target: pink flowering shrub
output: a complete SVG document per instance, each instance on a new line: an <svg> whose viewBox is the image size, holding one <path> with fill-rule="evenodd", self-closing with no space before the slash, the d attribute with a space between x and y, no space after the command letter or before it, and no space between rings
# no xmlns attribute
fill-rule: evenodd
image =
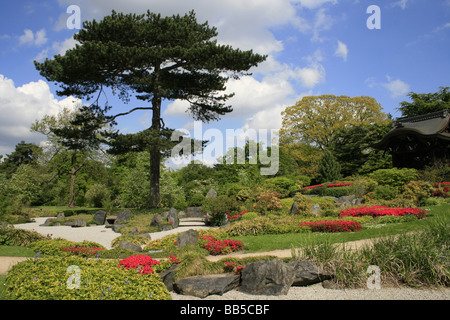
<svg viewBox="0 0 450 320"><path fill-rule="evenodd" d="M242 250L244 246L243 243L237 240L228 239L224 240L216 240L214 236L207 235L202 236L198 237L203 240L201 246L210 252L211 255L221 255L226 254L237 251Z"/></svg>
<svg viewBox="0 0 450 320"><path fill-rule="evenodd" d="M355 221L314 221L312 222L308 222L300 223L299 226L306 226L310 228L312 232L350 232L359 231L363 230L363 229L360 223Z"/></svg>
<svg viewBox="0 0 450 320"><path fill-rule="evenodd" d="M360 217L369 215L375 217L390 215L397 216L411 215L415 215L419 219L425 217L426 213L425 209L415 208L390 208L383 206L373 206L371 207L352 208L345 210L341 211L339 218L348 216L355 217Z"/></svg>

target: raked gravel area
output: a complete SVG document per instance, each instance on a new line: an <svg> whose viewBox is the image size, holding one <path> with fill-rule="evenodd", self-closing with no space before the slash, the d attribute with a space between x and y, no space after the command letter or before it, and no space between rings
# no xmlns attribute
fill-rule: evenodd
<svg viewBox="0 0 450 320"><path fill-rule="evenodd" d="M40 218L33 218L34 222L22 224L15 224L14 227L20 229L33 230L45 236L49 234L54 238L61 238L72 241L79 242L86 240L96 242L111 250L111 241L122 234L114 232L111 228L107 228L103 225L74 228L70 226L40 226L46 221L47 217L42 217ZM191 229L207 228L200 226L189 226L183 227L183 226L172 230L150 233L151 239L154 240L159 239L171 233L179 233Z"/></svg>
<svg viewBox="0 0 450 320"><path fill-rule="evenodd" d="M268 296L252 295L241 292L237 290L232 290L227 292L222 295L211 295L203 299L193 296L181 295L171 292L172 299L175 300L392 300L450 300L450 288L428 290L424 289L382 287L382 284L380 289L324 289L320 283L314 285L303 287L291 287L286 295L274 296Z"/></svg>

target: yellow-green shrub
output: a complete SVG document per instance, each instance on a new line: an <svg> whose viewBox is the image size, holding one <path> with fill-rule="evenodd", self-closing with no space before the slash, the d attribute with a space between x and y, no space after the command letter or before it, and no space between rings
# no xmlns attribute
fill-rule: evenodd
<svg viewBox="0 0 450 320"><path fill-rule="evenodd" d="M81 247L95 247L100 248L104 251L105 247L95 242L90 241L76 242L66 240L62 239L54 239L52 240L44 240L38 241L31 243L28 247L36 252L40 252L41 255L66 256L72 255L72 253L61 250L61 247L67 247L67 248L76 246Z"/></svg>
<svg viewBox="0 0 450 320"><path fill-rule="evenodd" d="M167 289L157 274L139 274L137 270L133 269L128 270L118 267L118 260L85 259L71 256L73 257L52 257L26 260L13 266L8 273L5 283L5 294L8 299L29 300L129 300L170 300L171 297ZM74 278L76 273L68 271L69 266L76 266L80 272L79 277L79 288L73 288L77 283Z"/></svg>

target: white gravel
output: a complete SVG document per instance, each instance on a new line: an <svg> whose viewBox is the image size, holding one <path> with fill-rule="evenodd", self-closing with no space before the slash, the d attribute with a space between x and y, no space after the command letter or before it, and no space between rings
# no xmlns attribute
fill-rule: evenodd
<svg viewBox="0 0 450 320"><path fill-rule="evenodd" d="M99 226L94 226L75 228L68 226L40 226L46 221L47 217L42 217L40 218L34 218L34 222L22 224L15 224L14 227L18 229L33 230L45 236L49 234L54 238L62 238L71 241L80 242L86 240L96 242L111 250L111 241L122 234L114 232L111 228L107 228L103 225ZM200 226L190 226L188 227L181 227L167 231L156 232L150 234L152 240L158 239L172 233L179 233L191 229L196 229L207 228Z"/></svg>
<svg viewBox="0 0 450 320"><path fill-rule="evenodd" d="M181 295L171 292L172 299L175 300L450 300L450 289L448 288L430 290L407 288L394 288L390 287L377 289L347 289L343 290L329 289L324 289L320 283L305 287L291 287L286 295L274 296L270 296L250 295L236 290L232 290L222 295L211 295L203 299L193 296Z"/></svg>

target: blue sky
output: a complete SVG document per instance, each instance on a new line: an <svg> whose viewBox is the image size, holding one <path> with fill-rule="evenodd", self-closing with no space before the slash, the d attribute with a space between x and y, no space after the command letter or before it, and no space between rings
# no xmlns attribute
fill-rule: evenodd
<svg viewBox="0 0 450 320"><path fill-rule="evenodd" d="M0 3L0 154L10 153L19 141L40 143L44 137L29 132L30 123L46 114L56 114L64 106L71 106L73 99L56 95L56 87L41 77L34 67L33 60L42 61L75 46L72 35L79 30L67 28L67 6L79 5L82 20L100 19L115 9L116 11L142 13L148 10L166 15L183 14L194 8L199 22L207 21L218 28L218 41L245 50L252 49L256 52L269 55L268 60L252 70L253 76L229 82L228 91L237 94L229 101L235 110L220 121L207 124L203 128L234 129L278 129L281 124L281 111L307 95L329 94L355 96L367 95L375 98L383 106L383 111L397 117L402 116L396 109L401 101L408 100L407 93L411 91L419 93L436 92L440 86L450 86L450 0L266 0L251 1L233 0L164 0L136 0L118 1L86 0L11 1L7 0ZM186 104L180 101L164 102L163 115L166 125L172 128L192 128L193 121L185 112ZM143 112L120 118L118 128L124 132L136 132L149 126L150 113ZM370 4L380 7L381 29L369 29L365 23L372 15L366 12ZM108 101L114 105L113 111L122 112L132 107L146 105L132 100L128 106L109 94Z"/></svg>

